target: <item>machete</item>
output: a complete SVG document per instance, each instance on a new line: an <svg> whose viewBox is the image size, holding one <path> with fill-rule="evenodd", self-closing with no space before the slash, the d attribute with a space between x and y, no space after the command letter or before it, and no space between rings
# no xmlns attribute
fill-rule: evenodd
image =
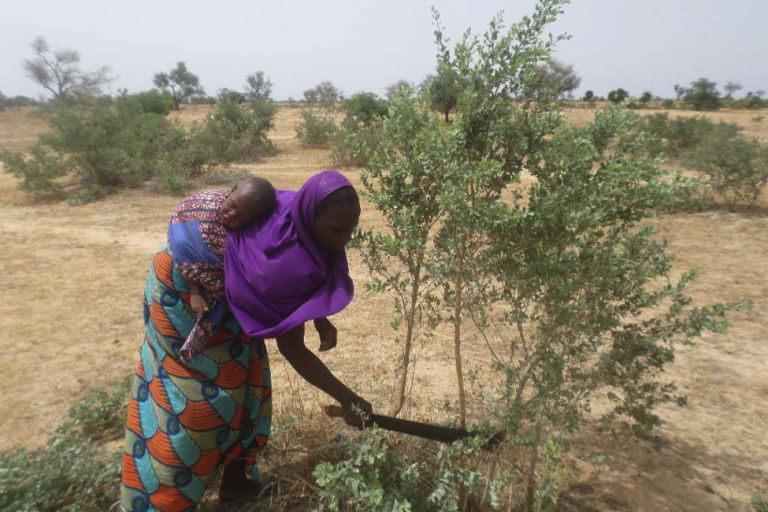
<svg viewBox="0 0 768 512"><path fill-rule="evenodd" d="M480 433L467 430L440 426L431 424L396 418L391 416L376 414L371 414L371 422L384 429L437 441L448 443L461 439L477 435ZM502 430L492 436L481 448L487 451L494 451L506 437ZM330 405L325 407L326 414L331 417L343 417L343 409L336 405Z"/></svg>

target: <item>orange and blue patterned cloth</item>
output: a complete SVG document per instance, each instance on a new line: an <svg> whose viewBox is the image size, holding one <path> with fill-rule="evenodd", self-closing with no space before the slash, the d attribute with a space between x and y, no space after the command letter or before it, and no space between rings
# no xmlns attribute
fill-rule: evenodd
<svg viewBox="0 0 768 512"><path fill-rule="evenodd" d="M190 306L189 289L169 250L166 248L155 255L146 283L144 299L145 336L130 398L124 447L121 504L126 511L135 512L153 511L178 512L194 509L221 464L240 458L244 459L255 478L258 474L255 464L256 451L266 444L270 432L271 412L271 380L267 355L263 339L251 338L242 330L229 309L223 313L219 328L211 337L204 348L188 361L182 362L180 351L196 320Z"/></svg>
<svg viewBox="0 0 768 512"><path fill-rule="evenodd" d="M168 227L168 242L174 262L185 279L199 284L210 310L197 316L195 324L189 332L182 350L183 360L191 357L204 348L208 340L218 329L226 308L224 268L224 257L227 235L227 230L219 216L219 208L230 193L225 190L209 190L194 194L184 199L173 212Z"/></svg>

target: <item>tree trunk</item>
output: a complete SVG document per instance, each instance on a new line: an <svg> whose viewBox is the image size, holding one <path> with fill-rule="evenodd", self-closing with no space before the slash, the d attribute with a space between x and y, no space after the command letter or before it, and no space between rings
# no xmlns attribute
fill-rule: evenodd
<svg viewBox="0 0 768 512"><path fill-rule="evenodd" d="M531 449L531 457L529 462L528 477L525 508L526 512L532 512L535 502L535 493L537 485L536 477L536 473L538 458L538 448L541 442L543 428L540 420L537 424L536 429L535 439Z"/></svg>
<svg viewBox="0 0 768 512"><path fill-rule="evenodd" d="M459 399L460 427L465 429L466 425L466 402L463 378L463 374L461 350L461 322L463 305L462 303L463 281L463 269L465 246L465 242L462 235L459 249L457 263L455 283L454 333L454 343L455 361Z"/></svg>
<svg viewBox="0 0 768 512"><path fill-rule="evenodd" d="M409 310L406 319L407 329L402 364L400 371L396 400L391 411L391 416L397 416L402 409L406 397L407 379L413 342L413 334L416 317L416 307L419 297L421 270L423 258L423 253L420 253L418 258L413 281L410 299Z"/></svg>

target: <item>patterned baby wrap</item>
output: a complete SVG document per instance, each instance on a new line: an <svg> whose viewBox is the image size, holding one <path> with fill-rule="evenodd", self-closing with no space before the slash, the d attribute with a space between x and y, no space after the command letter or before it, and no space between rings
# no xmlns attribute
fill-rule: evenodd
<svg viewBox="0 0 768 512"><path fill-rule="evenodd" d="M194 325L187 334L181 353L183 361L189 359L205 347L208 340L218 330L226 308L224 268L224 259L227 231L219 216L219 208L230 192L224 190L207 190L187 197L178 205L171 217L168 227L168 242L174 262L182 276L188 281L194 281L200 285L205 299L209 306L209 310L198 315Z"/></svg>

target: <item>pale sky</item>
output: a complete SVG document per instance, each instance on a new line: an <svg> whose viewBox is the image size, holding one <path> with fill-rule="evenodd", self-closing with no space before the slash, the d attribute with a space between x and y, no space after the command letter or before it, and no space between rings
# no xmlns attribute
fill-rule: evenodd
<svg viewBox="0 0 768 512"><path fill-rule="evenodd" d="M53 49L66 48L80 52L83 70L108 64L116 77L107 92L125 88L132 92L151 89L153 74L173 68L179 60L185 61L189 70L199 76L206 93L213 95L222 88L243 90L246 75L261 70L272 80L274 99L302 98L302 92L327 79L348 95L365 90L382 95L386 86L401 78L418 83L436 67L430 6L438 8L447 33L454 42L467 27L481 34L494 14L503 10L508 24L533 11L534 0L322 0L224 0L203 2L196 0L0 0L0 91L7 96L23 95L37 97L46 92L25 75L21 63L32 56L31 41L42 35ZM768 0L574 0L550 29L553 34L568 33L572 38L559 44L555 57L573 66L582 80L577 96L591 88L599 97L620 86L636 97L646 90L663 97L673 97L673 84L687 85L703 76L718 83L719 89L729 80L744 86L735 96L759 89L768 90Z"/></svg>

